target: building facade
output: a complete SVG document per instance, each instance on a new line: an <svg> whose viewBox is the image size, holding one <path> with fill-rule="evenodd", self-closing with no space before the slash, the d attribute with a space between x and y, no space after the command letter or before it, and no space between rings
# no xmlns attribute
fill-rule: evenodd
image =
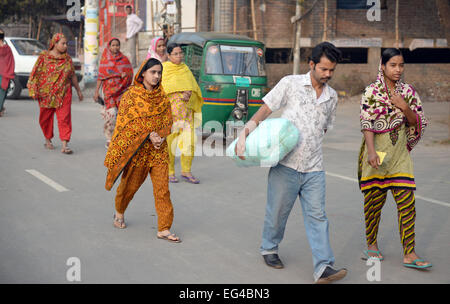
<svg viewBox="0 0 450 304"><path fill-rule="evenodd" d="M315 45L323 41L330 41L342 50L345 59L338 67L331 84L343 95L358 95L366 85L375 80L382 50L389 47L398 47L402 50L407 64L404 79L414 85L422 95L427 96L429 100L450 100L449 80L450 72L450 50L448 44L448 30L449 2L437 0L378 0L374 1L358 0L298 0L301 5L301 73L308 70L307 59ZM296 14L297 0L198 0L197 19L197 28L202 31L220 31L246 35L266 43L266 65L269 77L269 86L273 86L284 76L292 73L292 51L294 47L295 27L291 20Z"/></svg>

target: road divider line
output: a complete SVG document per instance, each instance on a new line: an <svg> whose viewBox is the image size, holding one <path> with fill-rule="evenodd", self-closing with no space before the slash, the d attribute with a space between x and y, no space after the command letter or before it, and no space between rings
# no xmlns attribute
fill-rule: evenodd
<svg viewBox="0 0 450 304"><path fill-rule="evenodd" d="M418 195L415 194L415 198L419 199L432 203L443 206L448 207L450 207L450 203L444 202L437 200L425 197ZM345 176L329 172L326 172L326 175L342 179L353 182L358 183L358 180L354 178L352 178Z"/></svg>
<svg viewBox="0 0 450 304"><path fill-rule="evenodd" d="M56 191L61 192L69 191L69 190L51 179L44 175L38 171L33 169L26 169L28 170L24 170L35 177L48 185L56 190Z"/></svg>

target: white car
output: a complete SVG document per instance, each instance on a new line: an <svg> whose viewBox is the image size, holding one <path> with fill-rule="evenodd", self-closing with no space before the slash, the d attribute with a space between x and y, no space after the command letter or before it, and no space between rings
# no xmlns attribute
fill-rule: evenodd
<svg viewBox="0 0 450 304"><path fill-rule="evenodd" d="M15 99L19 98L22 90L27 87L27 82L36 61L39 55L42 51L47 49L39 40L20 37L5 37L5 41L11 47L15 62L15 78L10 83L7 93L7 98L11 99ZM81 63L78 58L72 58L76 74L79 82L82 78Z"/></svg>

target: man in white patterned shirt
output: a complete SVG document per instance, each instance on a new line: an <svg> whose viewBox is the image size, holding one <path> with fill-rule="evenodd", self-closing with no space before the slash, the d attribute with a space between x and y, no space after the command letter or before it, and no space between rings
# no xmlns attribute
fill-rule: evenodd
<svg viewBox="0 0 450 304"><path fill-rule="evenodd" d="M264 104L246 125L239 137L235 152L240 158L244 159L246 137L264 120L274 111L282 109L282 117L291 121L299 130L302 136L302 141L276 166L269 170L267 202L262 241L260 251L267 265L276 268L284 267L278 255L278 245L282 241L288 217L298 195L299 196L303 212L306 233L312 251L314 268L314 280L318 283L328 283L343 278L347 272L345 268L337 270L332 267L335 260L329 243L328 220L325 213L325 174L322 162L322 143L323 137L327 130L332 128L337 106L337 93L326 84L332 76L341 56L340 52L332 43L324 42L314 48L309 62L310 72L303 75L290 75L285 77L263 98Z"/></svg>

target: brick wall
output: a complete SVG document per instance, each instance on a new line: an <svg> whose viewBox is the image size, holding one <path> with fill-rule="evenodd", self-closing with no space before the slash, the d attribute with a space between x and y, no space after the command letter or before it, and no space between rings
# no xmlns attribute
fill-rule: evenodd
<svg viewBox="0 0 450 304"><path fill-rule="evenodd" d="M311 38L311 46L321 43L325 32L327 40L347 38L359 39L364 38L382 38L382 47L393 47L395 42L395 0L386 0L386 9L381 9L381 22L371 22L367 20L367 10L351 10L337 9L337 0L327 0L326 22L324 22L325 12L325 0L304 0L302 15L312 8L309 14L301 21L303 38ZM258 40L264 42L267 48L293 48L294 26L289 19L295 15L296 0L254 0L256 24ZM441 25L435 0L417 0L411 1L401 0L399 7L399 35L400 41L404 47L408 47L412 39L419 38L437 39L445 37L445 33ZM450 100L449 82L450 70L450 64L407 64L405 75L405 80L416 86L420 94L426 96L430 100ZM369 64L341 64L331 84L338 90L345 91L347 95L357 94L368 84L375 79L380 55L380 48L369 48ZM253 30L250 0L237 0L237 31ZM284 76L292 73L292 63L288 64L267 64L268 86L272 87ZM306 62L302 62L301 73L309 71ZM249 31L238 33L253 37L253 33ZM233 14L233 11L224 13Z"/></svg>
<svg viewBox="0 0 450 304"><path fill-rule="evenodd" d="M395 1L387 1L387 8L381 10L381 22L371 22L367 20L367 10L349 10L337 9L337 16L336 31L337 37L381 37L385 40L391 40L395 39ZM417 0L413 1L399 1L399 29L400 39L411 38L443 38L444 34L439 19L436 1L430 0Z"/></svg>
<svg viewBox="0 0 450 304"><path fill-rule="evenodd" d="M258 31L258 36L259 40L265 43L266 47L271 48L291 48L294 35L294 27L290 20L291 17L295 15L295 0L285 0L283 1L267 0L265 2L265 13L258 8L255 13L256 19L256 24ZM255 6L259 8L262 1L255 0ZM250 21L250 28L252 28L252 24Z"/></svg>

